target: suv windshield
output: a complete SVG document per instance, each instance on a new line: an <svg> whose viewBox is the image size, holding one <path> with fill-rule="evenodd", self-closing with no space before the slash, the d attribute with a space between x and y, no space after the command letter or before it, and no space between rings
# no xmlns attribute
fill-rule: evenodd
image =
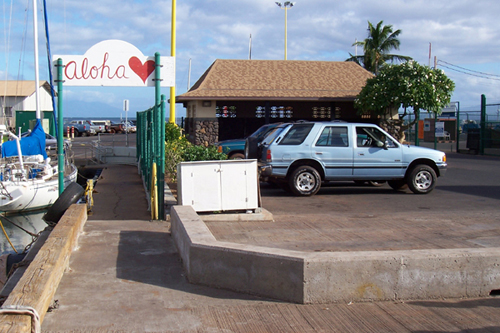
<svg viewBox="0 0 500 333"><path fill-rule="evenodd" d="M275 139L283 130L285 128L290 125L281 125L271 130L273 131L269 132L262 142L262 145L268 145L272 143Z"/></svg>
<svg viewBox="0 0 500 333"><path fill-rule="evenodd" d="M314 125L315 124L309 123L305 124L294 124L286 134L279 144L282 145L300 145L305 139L311 130Z"/></svg>

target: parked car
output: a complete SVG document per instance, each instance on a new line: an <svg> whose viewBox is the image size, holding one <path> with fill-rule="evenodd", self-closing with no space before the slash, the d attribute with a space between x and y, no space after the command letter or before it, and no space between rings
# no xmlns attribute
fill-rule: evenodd
<svg viewBox="0 0 500 333"><path fill-rule="evenodd" d="M63 126L65 135L69 130L71 136L71 134L72 129L75 137L82 136L86 136L95 135L95 130L91 128L90 124L85 120L71 120L73 121L65 122Z"/></svg>
<svg viewBox="0 0 500 333"><path fill-rule="evenodd" d="M125 131L125 125L121 123L116 123L111 121L108 127L108 132L111 133L124 133Z"/></svg>
<svg viewBox="0 0 500 333"><path fill-rule="evenodd" d="M219 152L227 153L228 159L232 159L257 158L257 154L252 154L248 158L246 155L246 148L247 142L251 142L251 144L256 146L267 134L281 123L274 123L268 124L262 126L249 136L243 139L236 139L220 141L215 144Z"/></svg>
<svg viewBox="0 0 500 333"><path fill-rule="evenodd" d="M107 121L103 120L90 120L89 123L96 133L106 133L108 132L108 128Z"/></svg>
<svg viewBox="0 0 500 333"><path fill-rule="evenodd" d="M447 168L446 155L442 152L432 149L401 144L381 128L373 124L334 122L305 122L301 123L289 124L280 128L262 142L262 154L260 158L261 168L261 176L269 180L278 182L296 195L314 195L319 191L322 181L355 181L359 182L374 181L379 182L386 181L395 190L401 189L407 185L414 193L423 194L431 192L435 187L437 178L445 173Z"/></svg>
<svg viewBox="0 0 500 333"><path fill-rule="evenodd" d="M125 132L132 133L136 133L137 129L138 128L129 121L127 122L125 121L120 122L124 125L124 128Z"/></svg>

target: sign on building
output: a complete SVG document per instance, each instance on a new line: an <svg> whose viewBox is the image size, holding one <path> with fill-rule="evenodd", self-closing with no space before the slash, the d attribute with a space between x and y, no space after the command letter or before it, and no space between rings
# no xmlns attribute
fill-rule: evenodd
<svg viewBox="0 0 500 333"><path fill-rule="evenodd" d="M451 102L451 103L444 107L441 111L442 111L441 116L444 117L456 117L457 105L457 103L455 102Z"/></svg>
<svg viewBox="0 0 500 333"><path fill-rule="evenodd" d="M53 56L54 66L59 58L61 58L64 66L63 73L64 86L155 86L155 56L144 56L142 52L133 45L127 42L119 40L106 40L96 44L86 51L85 55L57 55ZM175 86L175 58L161 56L160 63L161 87L168 87Z"/></svg>

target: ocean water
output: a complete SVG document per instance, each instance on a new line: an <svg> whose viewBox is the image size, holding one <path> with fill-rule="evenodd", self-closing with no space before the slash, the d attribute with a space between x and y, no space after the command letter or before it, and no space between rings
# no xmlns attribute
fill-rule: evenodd
<svg viewBox="0 0 500 333"><path fill-rule="evenodd" d="M11 245L8 241L3 231L4 230L17 252L21 253L27 245L31 243L33 239L31 234L36 234L44 229L48 226L42 218L46 211L46 210L33 213L25 214L10 215L5 217L3 215L0 219L4 228L0 232L2 235L0 237L0 255L10 253L14 254L15 252Z"/></svg>
<svg viewBox="0 0 500 333"><path fill-rule="evenodd" d="M66 121L77 120L109 120L113 122L121 122L122 120L125 121L125 117L119 118L121 117L88 117L82 116L84 117L64 117L65 122ZM127 120L136 120L136 117L127 117Z"/></svg>

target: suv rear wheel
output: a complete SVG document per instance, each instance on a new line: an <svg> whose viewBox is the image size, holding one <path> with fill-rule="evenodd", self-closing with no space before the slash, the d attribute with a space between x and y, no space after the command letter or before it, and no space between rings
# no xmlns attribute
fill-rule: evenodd
<svg viewBox="0 0 500 333"><path fill-rule="evenodd" d="M292 172L289 179L289 183L291 191L296 195L306 196L310 196L315 194L319 191L321 184L321 178L317 170L311 166L305 165L297 168Z"/></svg>
<svg viewBox="0 0 500 333"><path fill-rule="evenodd" d="M411 191L417 194L425 194L431 192L434 188L436 184L436 174L432 167L424 164L416 165L411 171L408 176L407 183Z"/></svg>

